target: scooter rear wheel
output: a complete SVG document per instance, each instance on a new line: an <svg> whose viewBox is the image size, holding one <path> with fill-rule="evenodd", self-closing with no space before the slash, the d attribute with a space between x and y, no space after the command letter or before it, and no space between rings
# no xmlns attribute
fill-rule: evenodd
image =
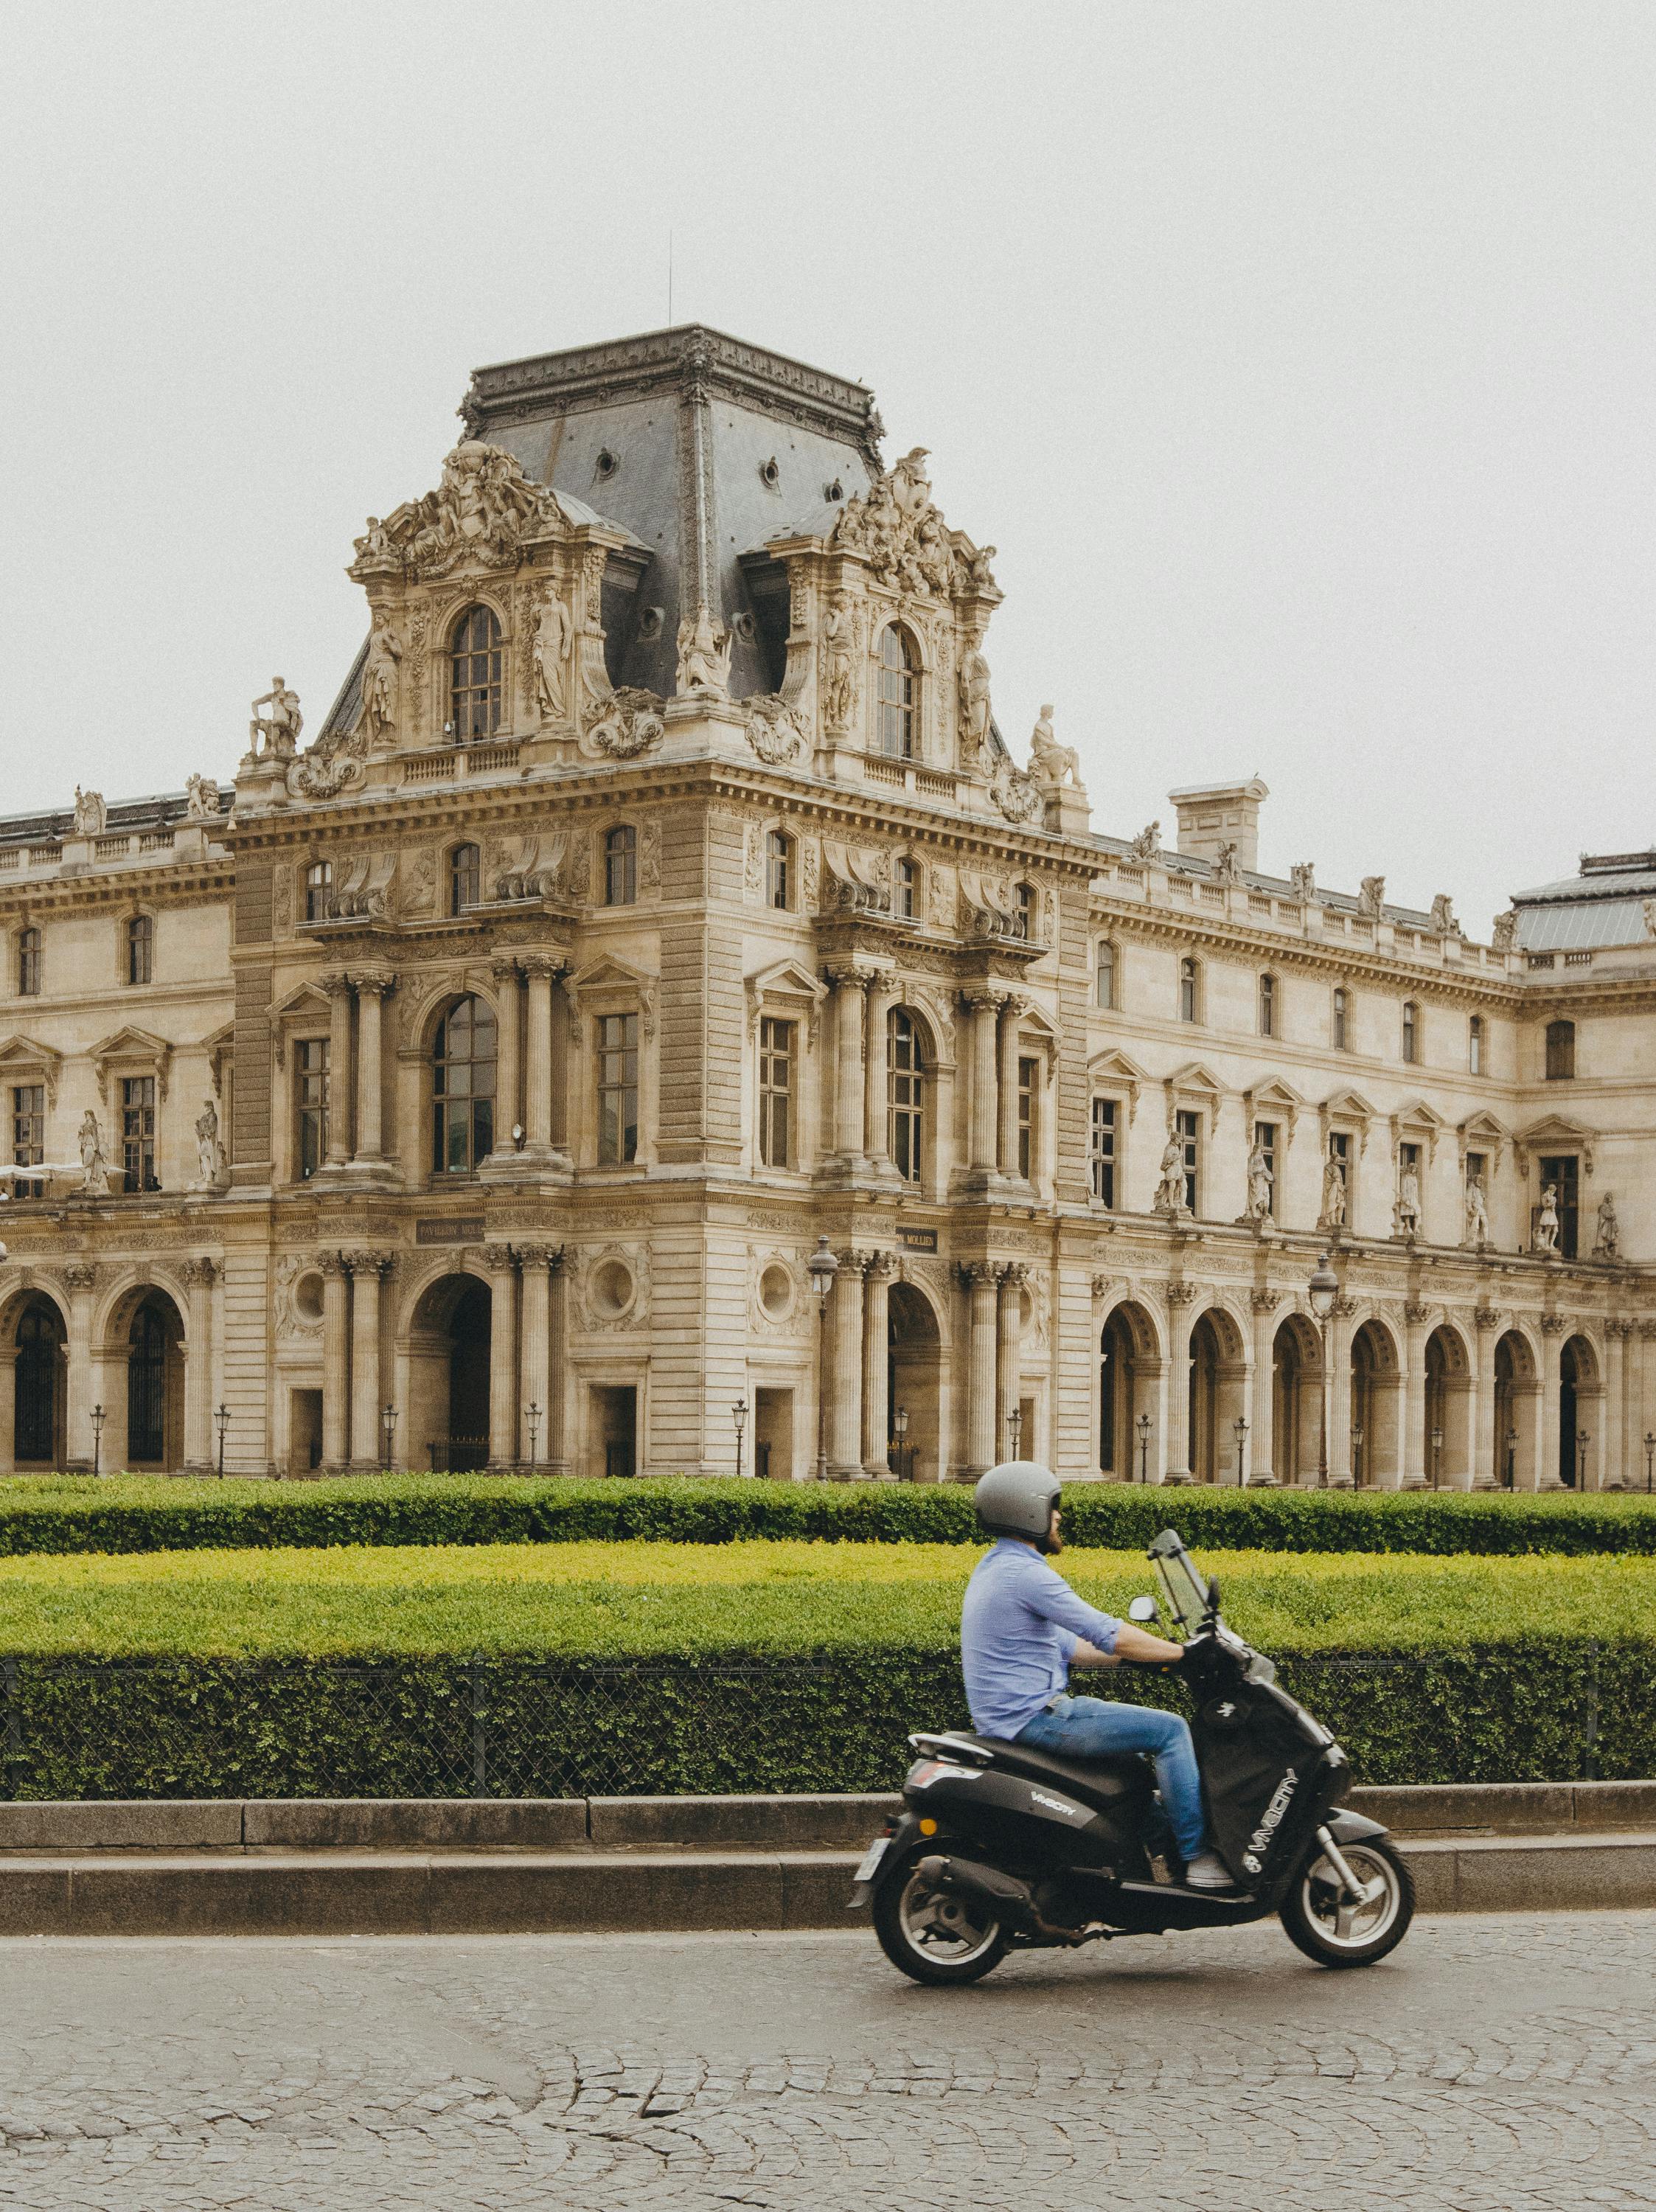
<svg viewBox="0 0 1656 2212"><path fill-rule="evenodd" d="M1415 1907L1415 1887L1408 1867L1389 1843L1369 1839L1341 1846L1354 1875L1366 1886L1378 1881L1382 1887L1369 1905L1353 1907L1344 1895L1331 1866L1314 1845L1279 1909L1279 1917L1292 1942L1317 1964L1337 1969L1373 1965L1396 1948L1408 1930Z"/></svg>
<svg viewBox="0 0 1656 2212"><path fill-rule="evenodd" d="M1008 1936L1001 1923L974 1901L935 1890L918 1873L919 1861L937 1846L929 1845L914 1849L879 1887L873 1902L873 1923L882 1948L892 1964L917 1982L938 1986L972 1983L986 1975L1000 1962L1008 1947Z"/></svg>

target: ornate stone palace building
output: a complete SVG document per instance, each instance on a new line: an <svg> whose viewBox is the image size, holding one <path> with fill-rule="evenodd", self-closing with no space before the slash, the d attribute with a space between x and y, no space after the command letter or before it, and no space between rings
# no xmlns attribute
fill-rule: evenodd
<svg viewBox="0 0 1656 2212"><path fill-rule="evenodd" d="M1047 708L1020 769L993 720L983 641L998 598L991 556L937 513L918 449L888 469L867 390L697 326L479 371L438 487L368 522L349 571L367 599L369 636L312 743L282 680L260 702L233 787L197 775L185 795L0 822L0 1086L10 1178L0 1306L0 1468L103 1466L285 1473L382 1464L755 1474L832 1474L965 1479L1020 1440L1071 1478L1645 1486L1656 1419L1656 1143L1652 1108L1656 852L1586 861L1580 877L1520 895L1488 947L1465 939L1445 896L1425 913L1257 866L1260 781L1174 793L1177 842L1101 834ZM1313 1313L1307 1282L1325 1249L1333 1272ZM821 1307L810 1260L838 1262Z"/></svg>

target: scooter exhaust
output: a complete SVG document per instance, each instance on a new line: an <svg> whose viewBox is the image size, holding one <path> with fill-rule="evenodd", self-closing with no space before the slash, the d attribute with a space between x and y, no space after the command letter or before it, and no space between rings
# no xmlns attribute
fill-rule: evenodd
<svg viewBox="0 0 1656 2212"><path fill-rule="evenodd" d="M931 1887L991 1908L996 1917L1025 1934L1070 1944L1086 1940L1082 1930L1051 1924L1041 1913L1028 1885L997 1869L975 1862L935 1854L919 1861L916 1872Z"/></svg>

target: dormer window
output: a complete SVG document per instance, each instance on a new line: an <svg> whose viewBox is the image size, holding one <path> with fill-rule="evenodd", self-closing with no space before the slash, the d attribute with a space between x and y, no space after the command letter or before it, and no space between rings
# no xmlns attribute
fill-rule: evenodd
<svg viewBox="0 0 1656 2212"><path fill-rule="evenodd" d="M481 850L476 842L466 842L457 846L451 851L449 868L449 914L458 917L468 907L478 903L482 896Z"/></svg>
<svg viewBox="0 0 1656 2212"><path fill-rule="evenodd" d="M332 888L332 865L325 860L310 864L306 871L305 881L305 919L308 923L326 919Z"/></svg>
<svg viewBox="0 0 1656 2212"><path fill-rule="evenodd" d="M462 613L451 635L451 733L457 742L492 735L499 730L502 714L504 654L500 624L491 609L478 603Z"/></svg>
<svg viewBox="0 0 1656 2212"><path fill-rule="evenodd" d="M1033 941L1035 936L1036 908L1036 896L1032 885L1022 882L1016 886L1014 899L1013 934L1022 942Z"/></svg>
<svg viewBox="0 0 1656 2212"><path fill-rule="evenodd" d="M880 639L878 682L878 741L880 751L887 757L906 761L914 758L919 684L919 656L907 630L895 623L886 626Z"/></svg>

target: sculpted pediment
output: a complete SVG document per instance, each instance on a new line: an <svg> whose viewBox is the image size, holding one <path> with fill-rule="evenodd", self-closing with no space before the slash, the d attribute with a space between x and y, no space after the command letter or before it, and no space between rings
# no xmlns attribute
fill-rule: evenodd
<svg viewBox="0 0 1656 2212"><path fill-rule="evenodd" d="M164 1101L167 1094L167 1079L173 1047L169 1042L135 1025L125 1026L94 1047L90 1054L100 1089L107 1098L110 1077L115 1069L122 1067L155 1075L158 1100Z"/></svg>
<svg viewBox="0 0 1656 2212"><path fill-rule="evenodd" d="M1272 1076L1250 1088L1244 1095L1244 1104L1250 1124L1256 1120L1275 1118L1285 1124L1290 1138L1298 1115L1307 1102L1283 1079Z"/></svg>
<svg viewBox="0 0 1656 2212"><path fill-rule="evenodd" d="M441 577L461 568L496 569L516 568L528 543L598 520L586 511L578 518L550 488L531 481L514 456L502 448L467 438L446 457L438 488L400 506L384 521L371 517L365 535L356 541L352 574L359 581L388 574L417 580Z"/></svg>
<svg viewBox="0 0 1656 2212"><path fill-rule="evenodd" d="M54 1048L16 1032L0 1042L0 1080L17 1081L37 1077L45 1083L48 1107L55 1107L58 1078L63 1055Z"/></svg>
<svg viewBox="0 0 1656 2212"><path fill-rule="evenodd" d="M789 1015L803 1014L807 1022L810 1042L816 1042L818 1011L827 992L823 981L799 960L790 957L774 963L745 979L750 1032L756 1034L761 1017L772 1008Z"/></svg>
<svg viewBox="0 0 1656 2212"><path fill-rule="evenodd" d="M1580 1151L1585 1172L1592 1176L1597 1133L1569 1117L1554 1114L1543 1117L1516 1133L1513 1142L1521 1171L1526 1173L1528 1156L1554 1148Z"/></svg>
<svg viewBox="0 0 1656 2212"><path fill-rule="evenodd" d="M997 601L1000 596L989 565L994 548L975 549L964 534L949 529L932 500L925 468L926 449L917 447L875 480L867 494L846 501L829 538L830 550L859 556L874 578L910 595L932 594L944 599L977 592Z"/></svg>
<svg viewBox="0 0 1656 2212"><path fill-rule="evenodd" d="M609 955L604 955L565 978L563 987L570 1003L572 1030L579 1041L579 1025L588 1012L635 1009L641 1016L641 1034L646 1040L653 1036L655 1023L655 993L658 979Z"/></svg>
<svg viewBox="0 0 1656 2212"><path fill-rule="evenodd" d="M1095 1088L1123 1091L1128 1099L1130 1124L1135 1115L1141 1086L1151 1080L1145 1071L1125 1052L1113 1048L1095 1054L1089 1061L1089 1079Z"/></svg>

